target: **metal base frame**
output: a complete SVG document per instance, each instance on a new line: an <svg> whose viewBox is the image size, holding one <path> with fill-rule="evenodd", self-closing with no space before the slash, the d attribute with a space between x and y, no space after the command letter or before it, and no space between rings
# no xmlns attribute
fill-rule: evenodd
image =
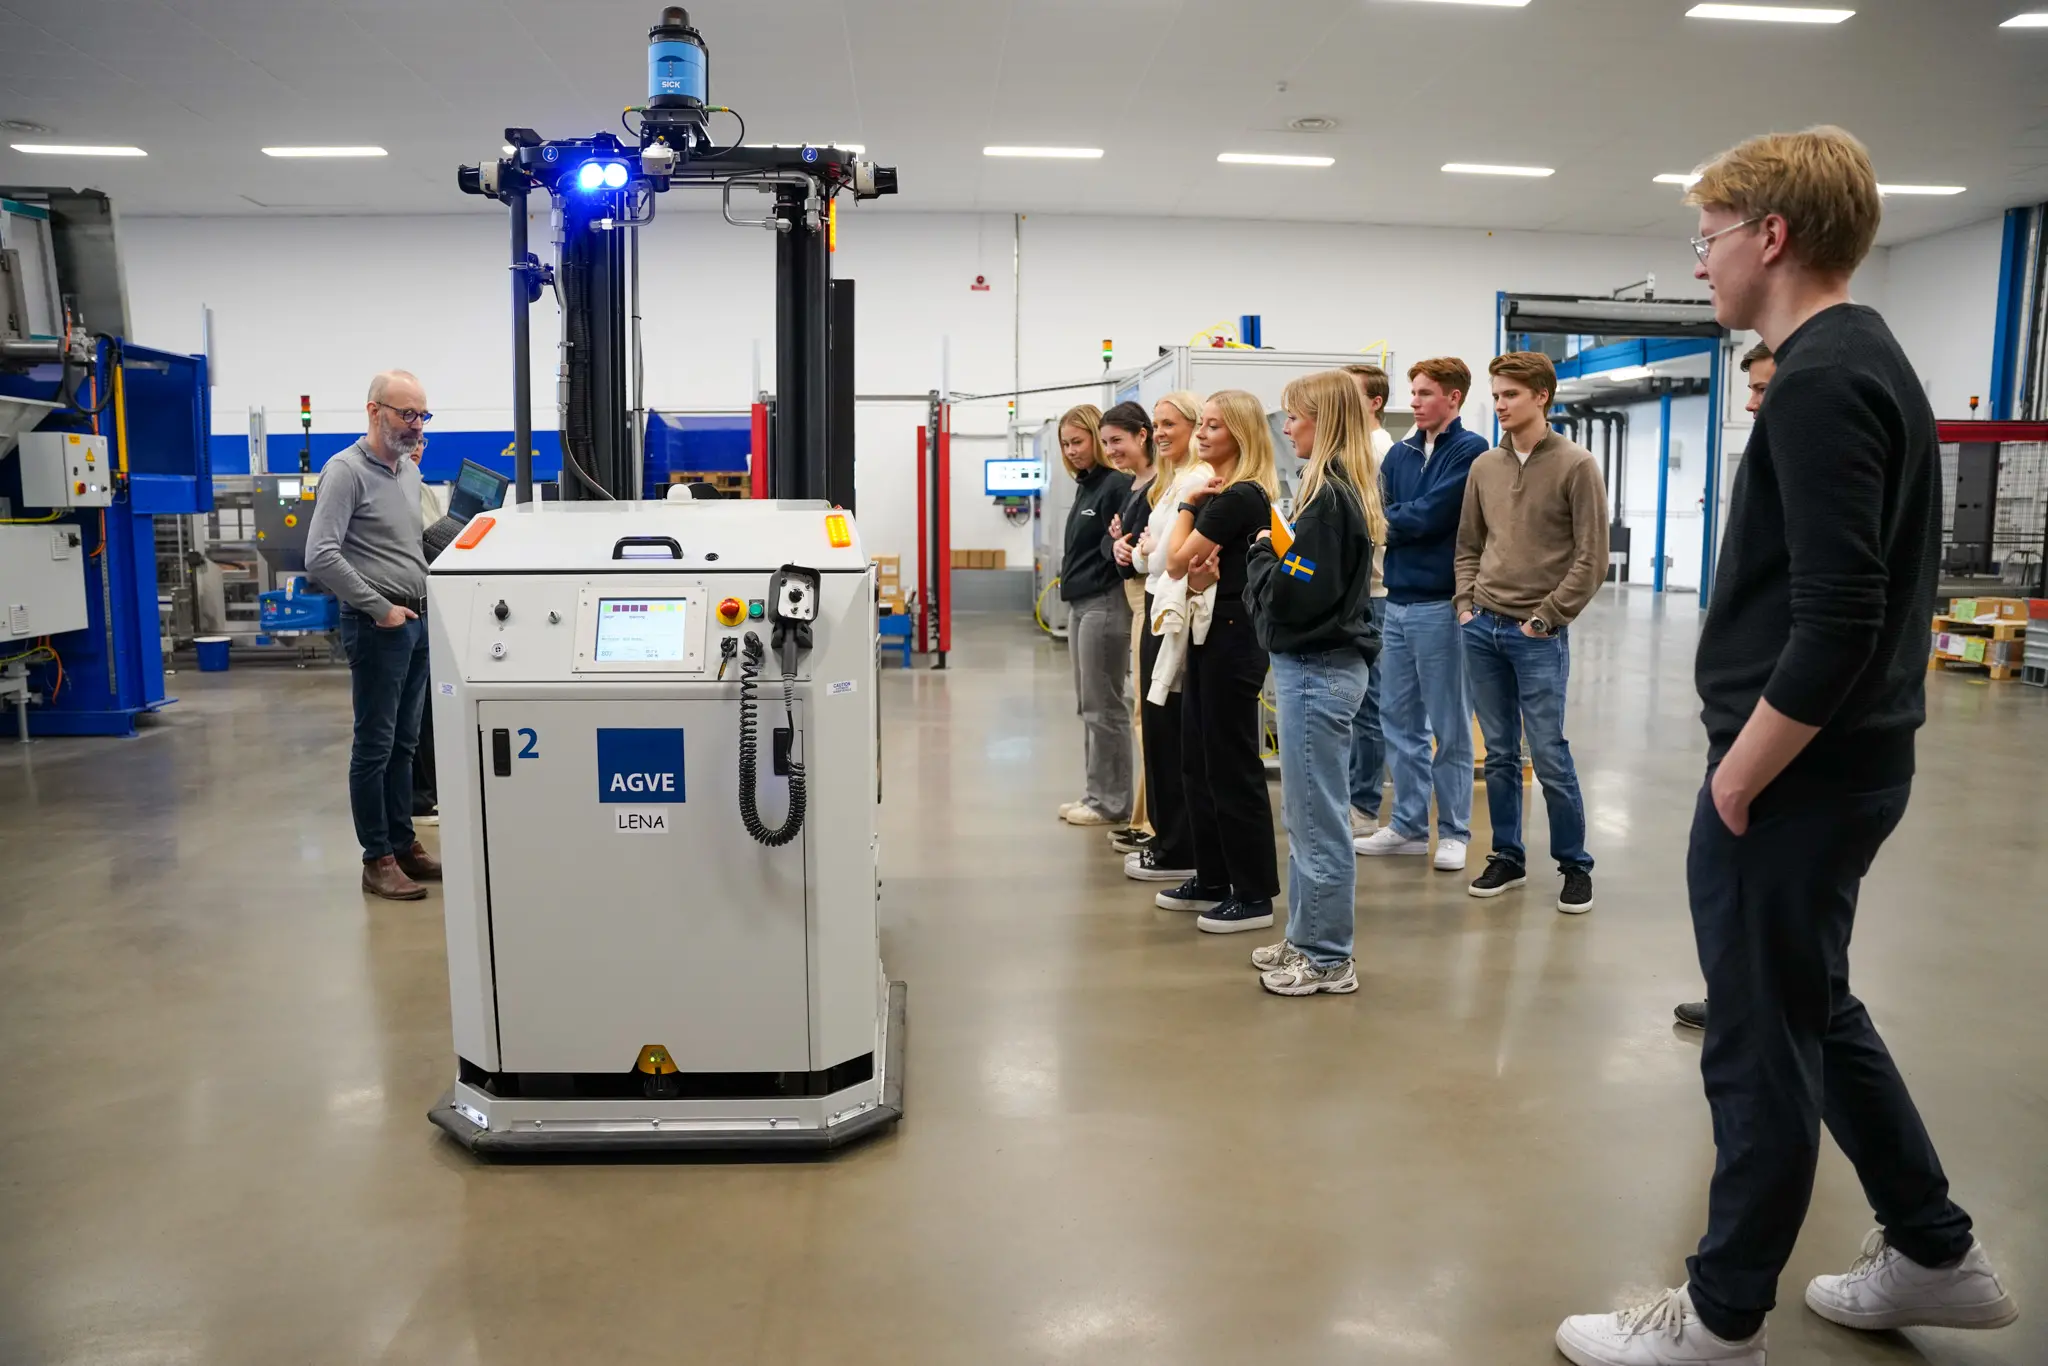
<svg viewBox="0 0 2048 1366"><path fill-rule="evenodd" d="M428 1113L431 1121L480 1157L504 1158L654 1152L777 1152L795 1155L828 1153L892 1127L903 1114L907 984L889 982L878 1075L830 1096L766 1102L758 1100L531 1100L498 1098L458 1080Z"/></svg>

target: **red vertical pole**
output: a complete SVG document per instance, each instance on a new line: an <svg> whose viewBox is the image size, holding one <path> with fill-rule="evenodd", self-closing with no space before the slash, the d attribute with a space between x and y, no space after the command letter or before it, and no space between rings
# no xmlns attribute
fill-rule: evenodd
<svg viewBox="0 0 2048 1366"><path fill-rule="evenodd" d="M917 616L918 653L927 653L930 648L929 629L932 602L931 585L927 570L927 538L925 532L927 524L927 467L928 435L926 426L920 425L917 430L917 446L915 463L917 472L917 499L916 532L917 556L916 579L919 608Z"/></svg>
<svg viewBox="0 0 2048 1366"><path fill-rule="evenodd" d="M766 403L755 403L751 410L750 491L754 499L765 499L768 495L768 411Z"/></svg>
<svg viewBox="0 0 2048 1366"><path fill-rule="evenodd" d="M934 578L944 585L937 596L938 618L936 625L939 667L944 667L946 654L950 649L952 613L952 555L950 519L950 468L951 404L942 404L939 409L936 509L938 521L938 547Z"/></svg>

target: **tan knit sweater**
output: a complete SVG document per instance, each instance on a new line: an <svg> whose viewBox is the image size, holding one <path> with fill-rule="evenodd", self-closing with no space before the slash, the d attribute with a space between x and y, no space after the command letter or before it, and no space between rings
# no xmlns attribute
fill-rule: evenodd
<svg viewBox="0 0 2048 1366"><path fill-rule="evenodd" d="M1584 610L1605 578L1608 565L1608 510L1599 463L1589 451L1550 431L1523 464L1506 441L1475 459L1467 484L1455 555L1457 611L1484 609L1521 621L1540 616L1555 630L1569 624Z"/></svg>

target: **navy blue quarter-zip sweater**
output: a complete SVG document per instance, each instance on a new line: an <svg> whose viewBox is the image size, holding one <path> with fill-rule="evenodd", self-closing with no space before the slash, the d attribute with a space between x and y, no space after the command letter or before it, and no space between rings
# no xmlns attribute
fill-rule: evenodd
<svg viewBox="0 0 2048 1366"><path fill-rule="evenodd" d="M1466 484L1473 461L1492 447L1489 441L1454 418L1438 437L1432 452L1424 462L1424 435L1419 429L1391 449L1381 467L1387 525L1384 582L1389 600L1403 605L1452 599L1456 594L1455 549Z"/></svg>

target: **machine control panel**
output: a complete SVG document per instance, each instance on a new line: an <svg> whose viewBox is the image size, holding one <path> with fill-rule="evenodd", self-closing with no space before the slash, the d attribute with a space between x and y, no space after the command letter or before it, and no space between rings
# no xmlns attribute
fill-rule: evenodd
<svg viewBox="0 0 2048 1366"><path fill-rule="evenodd" d="M36 508L106 507L112 504L114 475L109 462L107 436L71 432L31 432L19 438L23 503Z"/></svg>
<svg viewBox="0 0 2048 1366"><path fill-rule="evenodd" d="M677 583L671 578L620 577L585 583L580 590L573 670L577 673L702 673L708 632L708 592L701 583Z"/></svg>

